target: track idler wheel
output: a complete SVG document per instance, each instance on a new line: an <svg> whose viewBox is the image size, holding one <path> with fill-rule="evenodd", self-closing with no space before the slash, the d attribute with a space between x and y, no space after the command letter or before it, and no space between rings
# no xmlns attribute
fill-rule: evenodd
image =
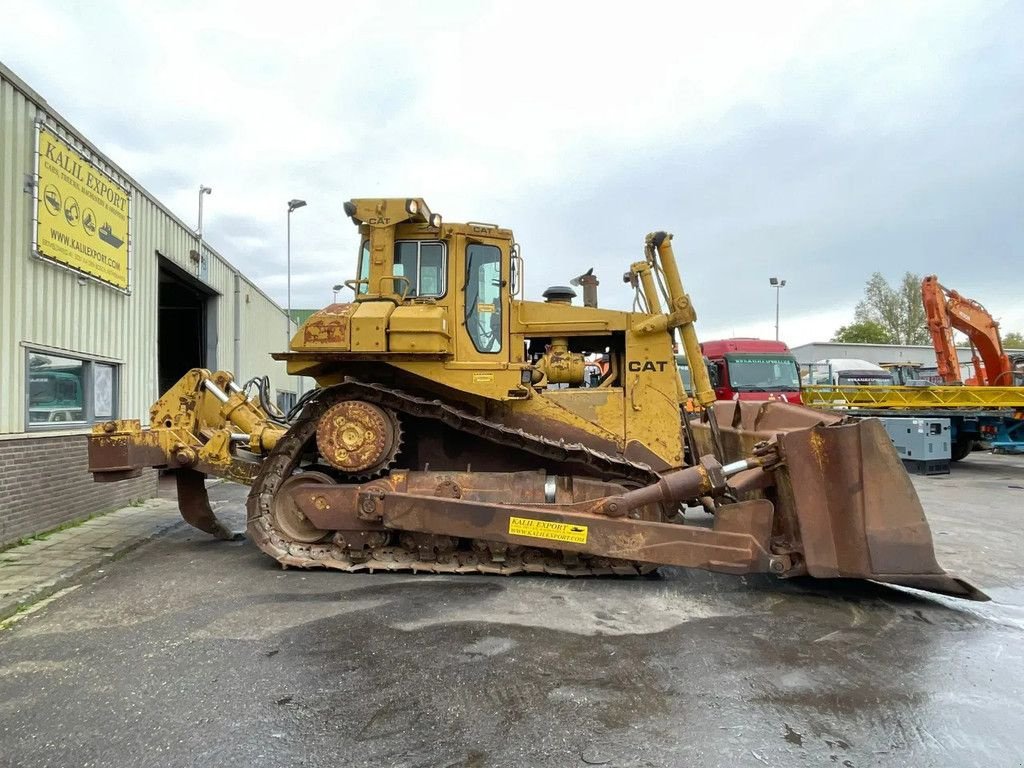
<svg viewBox="0 0 1024 768"><path fill-rule="evenodd" d="M317 428L317 446L322 456L332 467L355 476L368 477L388 468L398 451L401 437L399 422L394 414L374 404L357 400L347 400L334 404L321 416Z"/></svg>
<svg viewBox="0 0 1024 768"><path fill-rule="evenodd" d="M314 543L323 539L330 532L318 528L310 521L294 502L289 491L290 487L296 484L315 483L329 485L335 484L334 479L324 473L309 471L295 474L283 481L274 496L272 504L272 516L275 527L290 539L304 543Z"/></svg>

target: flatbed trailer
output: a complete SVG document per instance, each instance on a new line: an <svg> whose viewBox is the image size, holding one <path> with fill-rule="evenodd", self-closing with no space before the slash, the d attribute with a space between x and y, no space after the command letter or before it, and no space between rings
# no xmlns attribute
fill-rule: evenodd
<svg viewBox="0 0 1024 768"><path fill-rule="evenodd" d="M913 386L807 386L802 389L803 402L810 407L861 416L921 418L949 418L951 430L951 458L955 461L966 458L976 441L987 441L994 449L1010 453L1024 454L1024 387L973 387L951 386L917 387Z"/></svg>

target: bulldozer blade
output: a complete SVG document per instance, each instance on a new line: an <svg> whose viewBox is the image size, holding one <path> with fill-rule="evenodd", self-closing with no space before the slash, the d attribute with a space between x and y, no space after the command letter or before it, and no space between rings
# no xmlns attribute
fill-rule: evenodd
<svg viewBox="0 0 1024 768"><path fill-rule="evenodd" d="M919 498L883 426L876 418L853 422L827 424L777 433L785 465L779 472L787 474L789 482L779 482L779 501L784 507L789 500L794 507L807 573L818 578L860 578L974 600L989 600L985 594L965 580L948 575L937 563L931 532Z"/></svg>
<svg viewBox="0 0 1024 768"><path fill-rule="evenodd" d="M775 487L767 492L776 506L776 539L803 559L803 571L816 578L860 578L974 600L989 600L985 594L965 580L948 575L937 563L931 532L917 493L881 423L876 419L851 420L839 414L818 411L798 405L781 402L717 401L714 405L727 460L736 461L754 452L757 445L777 440L784 463L772 472ZM713 447L706 420L693 423L693 431L701 453L712 453Z"/></svg>
<svg viewBox="0 0 1024 768"><path fill-rule="evenodd" d="M216 516L211 507L205 483L206 474L190 469L178 469L175 473L179 511L183 519L193 527L222 539L230 541L243 538L244 534L231 531Z"/></svg>

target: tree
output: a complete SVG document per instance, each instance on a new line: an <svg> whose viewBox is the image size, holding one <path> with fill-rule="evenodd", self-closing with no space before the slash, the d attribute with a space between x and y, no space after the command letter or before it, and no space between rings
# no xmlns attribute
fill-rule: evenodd
<svg viewBox="0 0 1024 768"><path fill-rule="evenodd" d="M907 271L897 286L891 286L881 273L875 272L865 285L864 297L855 310L855 324L874 323L883 329L891 344L930 344L930 339L921 294L921 277Z"/></svg>
<svg viewBox="0 0 1024 768"><path fill-rule="evenodd" d="M852 343L887 344L892 343L892 338L883 326L874 321L866 320L842 326L836 331L831 340L835 342Z"/></svg>
<svg viewBox="0 0 1024 768"><path fill-rule="evenodd" d="M1010 332L1002 335L1002 343L1005 349L1024 349L1024 335L1020 332Z"/></svg>

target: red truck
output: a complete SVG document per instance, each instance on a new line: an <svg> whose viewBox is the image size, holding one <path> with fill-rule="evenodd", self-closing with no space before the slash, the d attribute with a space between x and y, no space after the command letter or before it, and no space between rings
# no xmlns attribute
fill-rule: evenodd
<svg viewBox="0 0 1024 768"><path fill-rule="evenodd" d="M733 338L730 339L706 341L700 344L703 355L708 362L712 385L718 400L782 400L793 403L801 403L799 367L796 360L784 342L749 338Z"/></svg>

